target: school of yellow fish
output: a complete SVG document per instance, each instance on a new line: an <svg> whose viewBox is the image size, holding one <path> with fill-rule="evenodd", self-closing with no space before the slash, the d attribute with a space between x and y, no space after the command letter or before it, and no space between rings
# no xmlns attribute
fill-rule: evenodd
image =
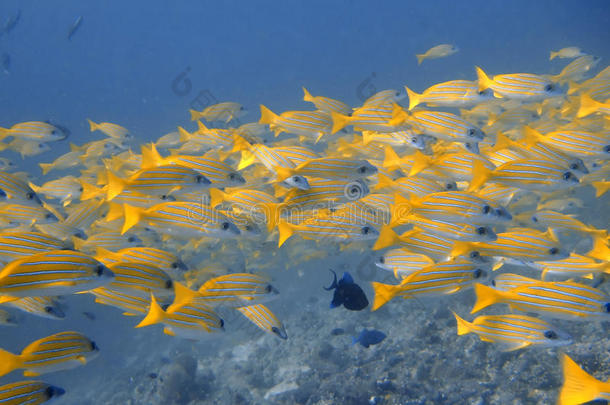
<svg viewBox="0 0 610 405"><path fill-rule="evenodd" d="M505 315L481 315L470 321L455 313L458 336L471 333L503 350L570 345L572 337L548 322L553 319L610 321L610 300L607 283L610 267L608 212L598 213L604 224L597 228L578 219L584 195L603 199L610 186L610 66L593 75L600 59L570 47L551 53L551 58L574 58L557 76L525 73L491 74L476 66L472 81L456 80L436 84L418 93L408 87L377 92L357 107L303 90L308 110L276 113L261 104L259 121L237 126L233 123L247 112L238 102L224 102L190 113L197 126L191 133L182 127L142 146L119 124L89 121L90 130L100 134L100 140L74 146L52 163L40 163L41 174L71 173L42 183L37 169L20 174L5 156L0 162L0 261L0 306L0 326L15 326L11 311L20 310L34 316L56 319L65 317L56 297L79 293L93 294L96 303L120 308L126 315L141 317L137 327L160 324L168 335L198 340L225 330L218 308L227 307L242 314L257 327L281 339L289 338L284 325L265 304L280 295L264 272L265 266L288 266L270 259L278 250L288 250L290 259L300 263L324 256L330 244L341 244L340 254L355 256L390 247L373 264L397 279L395 283L374 282L373 312L396 297L439 296L473 288L477 298L472 314L494 305L507 303L512 312ZM18 354L0 349L0 377L19 369L28 377L84 365L100 353L98 346L81 332L65 331L33 341ZM0 147L31 157L50 149L49 144L66 137L59 128L44 122L21 122L0 130ZM558 403L573 404L610 397L610 382L596 380L563 354L565 381ZM40 403L62 394L64 390L34 379L0 386L0 403ZM249 272L216 275L208 269L220 255L244 254ZM455 54L458 48L445 44L418 56L418 61ZM538 278L497 271L506 264L540 273ZM201 264L185 264L207 245L215 249ZM571 235L591 242L577 244L564 240Z"/></svg>

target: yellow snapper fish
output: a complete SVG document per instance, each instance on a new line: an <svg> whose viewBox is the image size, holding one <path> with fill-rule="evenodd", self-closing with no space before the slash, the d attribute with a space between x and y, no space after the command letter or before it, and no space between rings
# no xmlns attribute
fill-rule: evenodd
<svg viewBox="0 0 610 405"><path fill-rule="evenodd" d="M68 370L83 365L95 358L99 353L99 349L95 342L78 332L68 331L54 334L31 343L22 350L21 354L16 354L0 349L0 377L16 370L22 369L24 376L30 377L57 371Z"/></svg>
<svg viewBox="0 0 610 405"><path fill-rule="evenodd" d="M220 121L228 122L236 118L243 116L246 112L245 108L241 104L234 102L222 102L217 104L211 105L205 108L201 111L197 111L192 109L189 111L191 115L191 119L193 122L202 118L209 122Z"/></svg>
<svg viewBox="0 0 610 405"><path fill-rule="evenodd" d="M115 275L114 279L102 288L125 293L143 298L149 297L151 293L158 297L169 297L174 295L174 284L170 276L161 269L153 265L136 262L119 262L110 264L107 266Z"/></svg>
<svg viewBox="0 0 610 405"><path fill-rule="evenodd" d="M56 127L46 122L33 121L29 122L24 122L13 125L11 128L4 128L0 127L0 140L3 140L11 136L14 140L27 141L44 142L57 141L65 139L66 135Z"/></svg>
<svg viewBox="0 0 610 405"><path fill-rule="evenodd" d="M335 112L331 112L332 122L332 129L331 133L334 134L340 131L349 125L353 126L355 130L367 130L381 132L381 133L394 132L398 129L396 125L389 124L393 117L393 104L366 104L354 110L349 116Z"/></svg>
<svg viewBox="0 0 610 405"><path fill-rule="evenodd" d="M556 347L568 345L573 343L571 336L543 320L531 316L510 314L506 315L493 315L479 316L471 322L466 321L453 312L457 322L457 334L462 335L474 333L483 341L498 344L503 351L512 351L534 346L541 347Z"/></svg>
<svg viewBox="0 0 610 405"><path fill-rule="evenodd" d="M24 297L13 301L9 301L2 304L3 305L19 310L35 316L55 320L60 320L65 318L65 314L62 306L56 297L40 296L42 297L35 296L37 297Z"/></svg>
<svg viewBox="0 0 610 405"><path fill-rule="evenodd" d="M587 94L582 94L580 100L579 108L576 115L577 118L581 118L586 117L592 114L599 113L606 115L610 115L610 99L608 99L604 102L597 101Z"/></svg>
<svg viewBox="0 0 610 405"><path fill-rule="evenodd" d="M546 317L571 320L610 320L610 297L601 290L574 282L550 282L540 281L532 284L526 284L507 291L503 291L480 284L475 284L475 291L477 299L471 313L475 313L487 307L497 303L507 303L511 309L537 313Z"/></svg>
<svg viewBox="0 0 610 405"><path fill-rule="evenodd" d="M149 311L150 303L150 298L143 298L135 294L131 294L131 292L127 292L120 290L108 289L104 287L98 287L88 292L95 297L95 302L99 304L110 306L124 310L123 315L130 316L144 315Z"/></svg>
<svg viewBox="0 0 610 405"><path fill-rule="evenodd" d="M477 81L457 80L450 81L436 84L428 88L419 94L404 86L409 99L409 110L413 110L417 106L423 103L430 107L460 107L462 108L471 107L480 103L493 99L493 92L485 90L480 93Z"/></svg>
<svg viewBox="0 0 610 405"><path fill-rule="evenodd" d="M180 297L179 299L177 294L177 300L165 310L158 304L156 298L151 294L150 308L146 316L135 328L138 328L160 323L164 325L164 333L171 336L179 337L191 340L199 340L208 337L210 333L220 332L224 331L224 322L213 309L201 301L188 301Z"/></svg>
<svg viewBox="0 0 610 405"><path fill-rule="evenodd" d="M304 95L303 99L304 101L313 103L318 110L323 111L329 114L333 111L345 115L349 115L351 112L351 108L343 102L326 97L322 96L312 96L304 86L303 88Z"/></svg>
<svg viewBox="0 0 610 405"><path fill-rule="evenodd" d="M170 272L183 271L188 270L187 265L174 254L174 253L159 249L150 247L134 247L124 248L116 252L111 252L105 249L97 247L95 258L107 265L119 262L133 262L146 264L156 266L163 270Z"/></svg>
<svg viewBox="0 0 610 405"><path fill-rule="evenodd" d="M380 268L388 271L392 271L397 278L403 278L414 272L434 264L434 260L425 254L409 252L409 250L402 248L398 248L386 252L375 260L375 265Z"/></svg>
<svg viewBox="0 0 610 405"><path fill-rule="evenodd" d="M283 112L280 116L274 113L263 105L260 105L261 117L259 121L260 124L268 124L271 130L277 136L283 132L291 133L309 138L314 138L317 143L323 136L331 134L331 126L332 124L329 113L322 111L289 111Z"/></svg>
<svg viewBox="0 0 610 405"><path fill-rule="evenodd" d="M37 194L28 184L15 174L2 171L0 171L0 190L3 191L8 202L21 205L42 206L42 202Z"/></svg>
<svg viewBox="0 0 610 405"><path fill-rule="evenodd" d="M577 405L591 402L606 401L610 401L610 378L606 382L602 382L586 372L575 362L567 355L563 354L561 359L563 370L563 384L559 393L557 405Z"/></svg>
<svg viewBox="0 0 610 405"><path fill-rule="evenodd" d="M441 44L428 49L425 53L421 54L415 54L419 65L426 59L434 59L446 57L455 54L460 50L457 46L449 44Z"/></svg>
<svg viewBox="0 0 610 405"><path fill-rule="evenodd" d="M469 181L472 177L472 169L475 163L478 162L483 165L489 170L495 169L495 165L490 162L483 156L465 151L453 153L440 154L436 156L431 156L425 155L418 150L413 156L413 162L408 176L414 176L421 172L432 173L440 180L449 178L455 181Z"/></svg>
<svg viewBox="0 0 610 405"><path fill-rule="evenodd" d="M199 172L184 166L172 165L166 165L141 170L135 173L127 179L121 179L108 170L108 178L107 201L111 201L126 188L128 188L136 192L151 195L163 195L172 192L184 193L182 192L200 191L208 188L212 182Z"/></svg>
<svg viewBox="0 0 610 405"><path fill-rule="evenodd" d="M240 233L238 228L226 217L206 204L194 202L169 202L158 204L146 209L124 205L124 223L121 231L122 235L139 222L144 222L150 228L164 235L170 235L185 239L206 237L225 238L232 238Z"/></svg>
<svg viewBox="0 0 610 405"><path fill-rule="evenodd" d="M550 55L549 60L552 60L556 58L566 59L570 59L578 57L585 55L579 47L572 46L570 47L566 47L561 49L557 51L550 51Z"/></svg>
<svg viewBox="0 0 610 405"><path fill-rule="evenodd" d="M71 168L77 166L81 164L79 157L81 156L81 152L77 151L70 151L60 156L51 163L39 163L39 165L42 170L42 174L45 175L52 170L59 170Z"/></svg>
<svg viewBox="0 0 610 405"><path fill-rule="evenodd" d="M60 397L65 393L65 389L40 381L35 381L29 380L11 383L0 386L0 402L9 405L13 405L28 404L37 405L54 399Z"/></svg>
<svg viewBox="0 0 610 405"><path fill-rule="evenodd" d="M83 188L81 181L72 175L69 175L58 179L49 181L41 186L37 186L31 182L28 183L31 189L39 195L43 195L47 198L54 198L59 199L63 206L67 206L74 200L80 198Z"/></svg>
<svg viewBox="0 0 610 405"><path fill-rule="evenodd" d="M456 241L453 246L452 254L453 257L476 251L485 256L503 257L509 259L513 259L521 264L525 264L536 261L544 261L561 260L566 258L570 255L561 245L553 233L549 231L544 233L534 229L528 228L510 228L505 232L496 233L497 238L493 241L483 242L466 242Z"/></svg>
<svg viewBox="0 0 610 405"><path fill-rule="evenodd" d="M372 286L375 292L374 302L371 311L375 311L392 299L397 296L407 299L425 296L435 296L455 293L465 288L469 287L478 280L486 277L487 271L481 268L476 264L464 259L456 259L433 264L415 272L403 279L399 285L392 285L375 282L372 282Z"/></svg>
<svg viewBox="0 0 610 405"><path fill-rule="evenodd" d="M281 321L263 304L257 304L248 306L235 308L240 313L262 330L285 340L288 338L285 328Z"/></svg>
<svg viewBox="0 0 610 405"><path fill-rule="evenodd" d="M453 190L457 190L457 186L454 181L450 181L443 183L433 180L420 177L401 177L394 180L387 176L381 173L377 175L378 182L374 187L373 190L388 189L393 190L407 196L413 195L417 197L423 197L429 194L434 193Z"/></svg>
<svg viewBox="0 0 610 405"><path fill-rule="evenodd" d="M601 59L600 57L591 55L585 55L579 57L566 66L558 75L550 75L550 80L563 84L569 81L580 81L584 79L586 74L598 64Z"/></svg>
<svg viewBox="0 0 610 405"><path fill-rule="evenodd" d="M551 81L542 76L528 73L503 74L494 76L493 78L489 78L481 68L476 67L478 79L479 91L483 91L490 87L494 93L494 96L501 98L514 99L524 101L537 101L552 97L560 96L563 94L560 88Z"/></svg>
<svg viewBox="0 0 610 405"><path fill-rule="evenodd" d="M570 278L575 276L578 277L588 278L605 273L610 273L610 261L599 261L593 258L572 252L568 258L556 261L540 261L534 262L532 267L534 267L542 271L541 277L544 281L547 275L557 275Z"/></svg>
<svg viewBox="0 0 610 405"><path fill-rule="evenodd" d="M549 210L542 210L532 213L527 212L519 215L516 219L527 218L533 223L557 230L571 230L580 232L594 236L607 237L608 233L607 229L598 229L585 224L577 219L573 216Z"/></svg>
<svg viewBox="0 0 610 405"><path fill-rule="evenodd" d="M46 143L35 141L30 141L19 139L14 139L7 144L0 143L0 150L8 149L19 153L22 158L36 156L43 153L50 151L51 147Z"/></svg>
<svg viewBox="0 0 610 405"><path fill-rule="evenodd" d="M372 249L379 250L386 247L398 245L410 251L423 254L435 259L444 259L449 256L452 249L453 240L429 233L417 228L414 228L399 235L389 226L383 226L380 231L376 242Z"/></svg>
<svg viewBox="0 0 610 405"><path fill-rule="evenodd" d="M64 241L74 236L85 238L86 233L93 222L103 215L105 207L103 201L91 200L77 204L73 204L65 210L70 209L68 213L68 217L61 221L48 224L36 224L35 226L38 231L47 234Z"/></svg>
<svg viewBox="0 0 610 405"><path fill-rule="evenodd" d="M147 146L142 146L142 169L145 169L162 166L176 165L189 168L201 173L216 187L236 187L242 185L247 181L236 171L231 167L222 162L210 158L185 155L174 155L163 158L158 152L154 144Z"/></svg>
<svg viewBox="0 0 610 405"><path fill-rule="evenodd" d="M172 131L158 138L154 143L157 148L161 148L165 149L179 146L181 142L180 139L180 133L177 131Z"/></svg>
<svg viewBox="0 0 610 405"><path fill-rule="evenodd" d="M194 291L179 287L179 283L175 283L176 296L180 295L187 301L200 301L213 307L219 306L238 307L247 306L270 301L278 298L279 292L273 285L269 283L269 278L259 275L248 273L233 273L211 278L199 287L198 291ZM177 298L175 302L180 302Z"/></svg>
<svg viewBox="0 0 610 405"><path fill-rule="evenodd" d="M133 138L129 133L127 129L119 125L111 123L106 122L96 123L88 119L91 133L98 130L106 135L111 138L119 140L129 140Z"/></svg>
<svg viewBox="0 0 610 405"><path fill-rule="evenodd" d="M7 299L32 296L46 296L65 295L88 290L111 282L114 275L107 267L90 256L79 252L67 250L55 250L36 254L11 262L0 271L0 294Z"/></svg>
<svg viewBox="0 0 610 405"><path fill-rule="evenodd" d="M118 250L122 248L133 247L142 245L143 241L135 234L128 235L126 234L122 235L118 232L113 230L109 231L91 233L85 240L75 236L72 237L72 241L75 249L81 251L88 253L94 253L97 248L104 248L111 251Z"/></svg>
<svg viewBox="0 0 610 405"><path fill-rule="evenodd" d="M374 175L377 171L377 168L365 160L356 160L341 158L323 157L306 161L294 168L278 167L275 169L277 174L277 179L281 181L294 176L298 176L319 178L335 180L355 180Z"/></svg>
<svg viewBox="0 0 610 405"><path fill-rule="evenodd" d="M558 150L567 155L583 159L610 159L610 132L602 133L604 132L596 133L581 131L564 130L554 131L546 134L542 134L532 128L526 126L525 129L526 140L530 145L536 142L540 142L548 145Z"/></svg>
<svg viewBox="0 0 610 405"><path fill-rule="evenodd" d="M367 98L363 103L363 106L386 105L390 105L401 100L407 95L399 91L392 89L386 89L388 90L383 90L376 93Z"/></svg>
<svg viewBox="0 0 610 405"><path fill-rule="evenodd" d="M471 191L477 190L487 182L496 183L507 186L520 188L525 190L536 191L554 191L574 187L580 183L578 177L562 165L552 162L544 160L537 160L523 159L509 162L501 165L492 171L480 162L475 162L472 171L472 178L468 190Z"/></svg>
<svg viewBox="0 0 610 405"><path fill-rule="evenodd" d="M33 225L57 223L58 219L54 213L47 209L51 207L43 207L26 205L10 204L0 204L0 218L4 219L7 223L16 225L21 224Z"/></svg>
<svg viewBox="0 0 610 405"><path fill-rule="evenodd" d="M35 254L53 250L62 250L72 248L71 244L40 232L2 232L0 235L0 261L4 262L8 262Z"/></svg>
<svg viewBox="0 0 610 405"><path fill-rule="evenodd" d="M341 216L327 215L324 216L312 217L305 220L299 224L294 224L281 220L279 221L278 226L279 234L278 247L280 247L295 233L306 239L333 241L360 240L375 240L378 236L378 231L371 225L361 223L352 219Z"/></svg>

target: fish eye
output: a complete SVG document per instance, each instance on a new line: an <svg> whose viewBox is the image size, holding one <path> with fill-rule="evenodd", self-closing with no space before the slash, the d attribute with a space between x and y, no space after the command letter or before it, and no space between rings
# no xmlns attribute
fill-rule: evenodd
<svg viewBox="0 0 610 405"><path fill-rule="evenodd" d="M547 330L549 331L545 331L544 334L545 338L552 339L557 339L558 337L557 333L551 330Z"/></svg>
<svg viewBox="0 0 610 405"><path fill-rule="evenodd" d="M385 263L385 259L384 256L380 256L379 259L379 263L383 264Z"/></svg>
<svg viewBox="0 0 610 405"><path fill-rule="evenodd" d="M476 279L480 278L483 274L483 270L482 270L478 268L474 270L473 277Z"/></svg>
<svg viewBox="0 0 610 405"><path fill-rule="evenodd" d="M173 262L172 264L171 262L171 267L172 269L176 269L178 268L178 264L177 262Z"/></svg>
<svg viewBox="0 0 610 405"><path fill-rule="evenodd" d="M549 252L551 255L555 255L559 253L559 249L555 247L554 247L550 249Z"/></svg>
<svg viewBox="0 0 610 405"><path fill-rule="evenodd" d="M53 219L54 217L55 216L51 213L47 213L45 216L45 219Z"/></svg>
<svg viewBox="0 0 610 405"><path fill-rule="evenodd" d="M555 87L551 84L549 84L545 86L544 90L548 92L552 91L554 88Z"/></svg>
<svg viewBox="0 0 610 405"><path fill-rule="evenodd" d="M104 265L100 264L96 266L95 273L99 276L101 276L103 274L104 270Z"/></svg>
<svg viewBox="0 0 610 405"><path fill-rule="evenodd" d="M454 190L456 187L454 183L448 183L445 185L445 189L448 190Z"/></svg>
<svg viewBox="0 0 610 405"><path fill-rule="evenodd" d="M350 188L350 193L355 194L359 192L359 189L358 188L354 186L355 187Z"/></svg>
<svg viewBox="0 0 610 405"><path fill-rule="evenodd" d="M491 211L491 207L489 205L485 205L482 209L483 214L487 214Z"/></svg>
<svg viewBox="0 0 610 405"><path fill-rule="evenodd" d="M231 180L235 180L236 178L235 174L233 173L232 172L229 176L230 181Z"/></svg>
<svg viewBox="0 0 610 405"><path fill-rule="evenodd" d="M477 234L481 235L485 235L487 233L487 229L484 227L478 227L476 230Z"/></svg>
<svg viewBox="0 0 610 405"><path fill-rule="evenodd" d="M362 166L358 168L358 172L363 174L364 173L366 172L366 167L364 166Z"/></svg>
<svg viewBox="0 0 610 405"><path fill-rule="evenodd" d="M610 313L610 301L609 303L605 303L602 307L604 312L609 313Z"/></svg>
<svg viewBox="0 0 610 405"><path fill-rule="evenodd" d="M533 215L531 218L532 221L536 223L538 222L538 219L536 215Z"/></svg>
<svg viewBox="0 0 610 405"><path fill-rule="evenodd" d="M491 284L494 288L496 286L496 282L497 281L493 280L492 279Z"/></svg>
<svg viewBox="0 0 610 405"><path fill-rule="evenodd" d="M46 313L50 313L54 312L54 308L50 306L46 306L45 305L44 310Z"/></svg>
<svg viewBox="0 0 610 405"><path fill-rule="evenodd" d="M603 151L606 153L610 153L610 145L606 145L605 147L604 145Z"/></svg>
<svg viewBox="0 0 610 405"><path fill-rule="evenodd" d="M224 222L221 224L221 228L224 230L228 230L230 227L230 226L229 222Z"/></svg>
<svg viewBox="0 0 610 405"><path fill-rule="evenodd" d="M91 341L91 351L98 351L99 349L99 348L94 341Z"/></svg>
<svg viewBox="0 0 610 405"><path fill-rule="evenodd" d="M222 328L224 327L224 320L222 319L221 318L219 324L221 329Z"/></svg>
<svg viewBox="0 0 610 405"><path fill-rule="evenodd" d="M272 285L268 284L265 289L265 292L270 293L271 293L273 289Z"/></svg>
<svg viewBox="0 0 610 405"><path fill-rule="evenodd" d="M468 135L470 136L474 136L475 134L475 130L472 128L471 127L468 131Z"/></svg>
<svg viewBox="0 0 610 405"><path fill-rule="evenodd" d="M131 243L135 242L135 237L131 236L130 237L129 236L127 240L130 244Z"/></svg>
<svg viewBox="0 0 610 405"><path fill-rule="evenodd" d="M300 180L300 178L298 177L293 177L293 181L295 182L299 182Z"/></svg>
<svg viewBox="0 0 610 405"><path fill-rule="evenodd" d="M400 92L398 90L395 94L396 97L400 96Z"/></svg>
<svg viewBox="0 0 610 405"><path fill-rule="evenodd" d="M577 163L574 163L570 164L569 168L572 170L574 170L578 169L578 165Z"/></svg>
<svg viewBox="0 0 610 405"><path fill-rule="evenodd" d="M562 177L564 180L568 180L572 178L572 173L568 171L569 172L565 172Z"/></svg>
<svg viewBox="0 0 610 405"><path fill-rule="evenodd" d="M34 199L35 193L33 192L28 192L26 195L26 199L30 200Z"/></svg>
<svg viewBox="0 0 610 405"><path fill-rule="evenodd" d="M202 183L204 181L204 177L200 175L198 175L194 178L196 179L196 183Z"/></svg>
<svg viewBox="0 0 610 405"><path fill-rule="evenodd" d="M480 253L478 251L474 251L469 254L470 259L476 259L480 258Z"/></svg>
<svg viewBox="0 0 610 405"><path fill-rule="evenodd" d="M242 107L241 105L240 110L243 111L244 109L243 105Z"/></svg>
<svg viewBox="0 0 610 405"><path fill-rule="evenodd" d="M170 289L173 287L173 283L172 280L167 280L165 284L165 288Z"/></svg>
<svg viewBox="0 0 610 405"><path fill-rule="evenodd" d="M57 134L57 131L56 130L52 130L51 133L51 135L53 135Z"/></svg>
<svg viewBox="0 0 610 405"><path fill-rule="evenodd" d="M370 232L370 228L367 226L366 226L361 229L361 233L364 235L366 235Z"/></svg>

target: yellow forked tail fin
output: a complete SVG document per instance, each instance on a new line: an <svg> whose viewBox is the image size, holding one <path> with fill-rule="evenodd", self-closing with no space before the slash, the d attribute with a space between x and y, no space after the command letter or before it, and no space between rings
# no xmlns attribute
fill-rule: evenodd
<svg viewBox="0 0 610 405"><path fill-rule="evenodd" d="M608 245L608 238L597 235L593 235L593 246L591 250L585 255L604 261L610 261L610 248Z"/></svg>
<svg viewBox="0 0 610 405"><path fill-rule="evenodd" d="M562 358L564 379L564 383L561 389L559 396L558 405L565 405L580 404L589 402L599 398L600 393L603 383L587 373L581 368L568 356L564 354Z"/></svg>
<svg viewBox="0 0 610 405"><path fill-rule="evenodd" d="M477 66L475 67L478 79L478 83L479 91L483 91L488 88L490 87L493 82L485 73L480 67Z"/></svg>
<svg viewBox="0 0 610 405"><path fill-rule="evenodd" d="M91 132L95 131L99 129L99 125L92 121L93 120L87 119L88 123L89 123L90 129Z"/></svg>
<svg viewBox="0 0 610 405"><path fill-rule="evenodd" d="M331 114L333 124L331 134L334 134L342 129L350 123L351 117L332 111Z"/></svg>
<svg viewBox="0 0 610 405"><path fill-rule="evenodd" d="M393 229L388 225L384 225L381 229L378 237L373 247L373 250L379 250L389 246L395 245L400 241L399 237Z"/></svg>
<svg viewBox="0 0 610 405"><path fill-rule="evenodd" d="M165 319L166 315L162 308L157 302L153 294L151 292L151 298L150 307L148 312L145 318L137 325L134 327L138 328L155 324L160 323Z"/></svg>
<svg viewBox="0 0 610 405"><path fill-rule="evenodd" d="M422 95L415 92L411 90L406 86L405 87L406 91L408 95L409 101L409 108L407 109L411 110L421 103L421 97Z"/></svg>
<svg viewBox="0 0 610 405"><path fill-rule="evenodd" d="M189 141L192 137L193 135L180 126L178 126L178 130L180 137L180 142L184 143Z"/></svg>
<svg viewBox="0 0 610 405"><path fill-rule="evenodd" d="M389 301L396 296L396 295L400 290L400 285L392 285L375 282L371 282L372 286L374 290L374 301L371 310L374 311L378 309Z"/></svg>
<svg viewBox="0 0 610 405"><path fill-rule="evenodd" d="M400 167L401 163L401 159L400 158L396 153L390 146L386 146L385 149L385 155L383 163L383 167L391 171L396 170Z"/></svg>
<svg viewBox="0 0 610 405"><path fill-rule="evenodd" d="M142 217L142 213L145 211L143 208L132 206L127 204L123 204L124 212L124 223L121 232L122 235L126 232L140 221Z"/></svg>
<svg viewBox="0 0 610 405"><path fill-rule="evenodd" d="M314 98L308 91L305 87L301 88L303 89L304 95L303 100L309 102L313 102L314 100Z"/></svg>
<svg viewBox="0 0 610 405"><path fill-rule="evenodd" d="M127 182L121 178L117 176L109 170L107 170L107 179L108 183L106 193L107 191L107 201L111 201L113 199L122 192L127 185Z"/></svg>
<svg viewBox="0 0 610 405"><path fill-rule="evenodd" d="M141 169L146 169L153 168L159 166L163 164L163 157L159 153L154 143L149 144L151 145L142 145L141 150L142 158Z"/></svg>
<svg viewBox="0 0 610 405"><path fill-rule="evenodd" d="M278 226L279 234L278 247L281 247L285 242L285 241L293 235L294 231L292 224L288 223L289 222L280 221L277 226Z"/></svg>
<svg viewBox="0 0 610 405"><path fill-rule="evenodd" d="M274 113L266 107L265 106L261 104L260 107L261 117L259 121L260 124L273 124L278 117L278 115Z"/></svg>
<svg viewBox="0 0 610 405"><path fill-rule="evenodd" d="M391 216L389 226L393 228L400 225L408 223L408 218L412 215L413 211L413 202L405 197L398 193L394 193L394 202L391 207Z"/></svg>
<svg viewBox="0 0 610 405"><path fill-rule="evenodd" d="M430 157L425 155L418 150L417 150L414 155L413 163L410 171L408 175L410 177L414 176L431 166L433 163L433 159Z"/></svg>
<svg viewBox="0 0 610 405"><path fill-rule="evenodd" d="M4 350L0 349L0 377L5 375L17 369L21 368L22 362L20 356L14 354Z"/></svg>
<svg viewBox="0 0 610 405"><path fill-rule="evenodd" d="M606 193L610 188L610 181L597 181L591 183L594 188L595 188L596 192L596 197L600 197Z"/></svg>
<svg viewBox="0 0 610 405"><path fill-rule="evenodd" d="M283 203L261 203L261 207L265 215L265 219L267 226L268 232L272 232L274 228L278 225L280 219L281 209L286 205ZM288 230L284 226L284 235L287 235ZM290 230L290 234L283 241L292 235L292 230ZM282 231L280 231L280 239L282 239ZM280 246L284 243L282 240Z"/></svg>
<svg viewBox="0 0 610 405"><path fill-rule="evenodd" d="M191 121L195 121L203 117L204 116L203 112L198 111L191 109L189 110L191 117Z"/></svg>
<svg viewBox="0 0 610 405"><path fill-rule="evenodd" d="M594 113L603 105L599 102L593 99L587 94L582 94L580 100L580 105L579 109L577 113L577 118L582 118Z"/></svg>
<svg viewBox="0 0 610 405"><path fill-rule="evenodd" d="M471 311L471 315L481 310L498 302L501 296L502 292L495 289L479 283L476 283L474 287L476 295L476 301L474 306Z"/></svg>
<svg viewBox="0 0 610 405"><path fill-rule="evenodd" d="M421 64L426 57L426 54L416 54L417 62L418 60L418 65L422 65Z"/></svg>
<svg viewBox="0 0 610 405"><path fill-rule="evenodd" d="M483 164L483 162L477 160L474 164L472 170L472 178L468 188L469 192L475 191L482 187L492 175L492 171Z"/></svg>
<svg viewBox="0 0 610 405"><path fill-rule="evenodd" d="M460 317L454 312L453 313L454 317L455 316L457 323L457 335L462 335L470 333L472 329L472 325L471 323L466 321Z"/></svg>

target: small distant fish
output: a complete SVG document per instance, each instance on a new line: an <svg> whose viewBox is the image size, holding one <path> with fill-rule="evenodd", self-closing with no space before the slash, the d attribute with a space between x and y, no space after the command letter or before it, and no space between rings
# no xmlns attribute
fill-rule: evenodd
<svg viewBox="0 0 610 405"><path fill-rule="evenodd" d="M12 17L9 17L6 22L3 31L3 33L7 34L11 32L17 25L20 20L21 16L21 10L18 10L16 15Z"/></svg>
<svg viewBox="0 0 610 405"><path fill-rule="evenodd" d="M328 288L324 287L325 290L329 291L335 289L334 294L331 302L330 307L333 308L343 305L346 309L354 311L359 311L367 307L369 303L364 291L356 284L351 276L348 272L344 273L341 279L337 283L337 278L336 273L332 270L330 270L334 276L333 283Z"/></svg>
<svg viewBox="0 0 610 405"><path fill-rule="evenodd" d="M82 23L83 18L82 16L78 16L71 26L68 31L67 38L69 40L71 40L72 36L77 32L80 27Z"/></svg>
<svg viewBox="0 0 610 405"><path fill-rule="evenodd" d="M0 386L0 403L17 405L22 404L40 404L61 396L65 393L64 389L39 381L21 381Z"/></svg>
<svg viewBox="0 0 610 405"><path fill-rule="evenodd" d="M610 401L610 379L605 382L598 380L587 373L581 368L568 356L565 353L562 358L564 383L559 394L558 405L574 405L597 402Z"/></svg>
<svg viewBox="0 0 610 405"><path fill-rule="evenodd" d="M4 73L6 74L10 74L11 60L11 56L7 53L3 53L0 59L0 64L2 67Z"/></svg>
<svg viewBox="0 0 610 405"><path fill-rule="evenodd" d="M445 57L456 53L460 50L457 46L448 44L443 44L432 47L423 54L416 54L417 59L418 61L418 65L421 65L422 62L427 59L435 59Z"/></svg>
<svg viewBox="0 0 610 405"><path fill-rule="evenodd" d="M386 338L386 334L378 330L373 329L369 330L365 328L357 337L352 337L352 345L358 343L364 347L367 348L372 345L375 345L381 342Z"/></svg>
<svg viewBox="0 0 610 405"><path fill-rule="evenodd" d="M550 51L550 55L549 60L552 60L556 58L574 58L586 55L583 53L579 47L571 46L573 47L566 47L561 49L557 51Z"/></svg>

